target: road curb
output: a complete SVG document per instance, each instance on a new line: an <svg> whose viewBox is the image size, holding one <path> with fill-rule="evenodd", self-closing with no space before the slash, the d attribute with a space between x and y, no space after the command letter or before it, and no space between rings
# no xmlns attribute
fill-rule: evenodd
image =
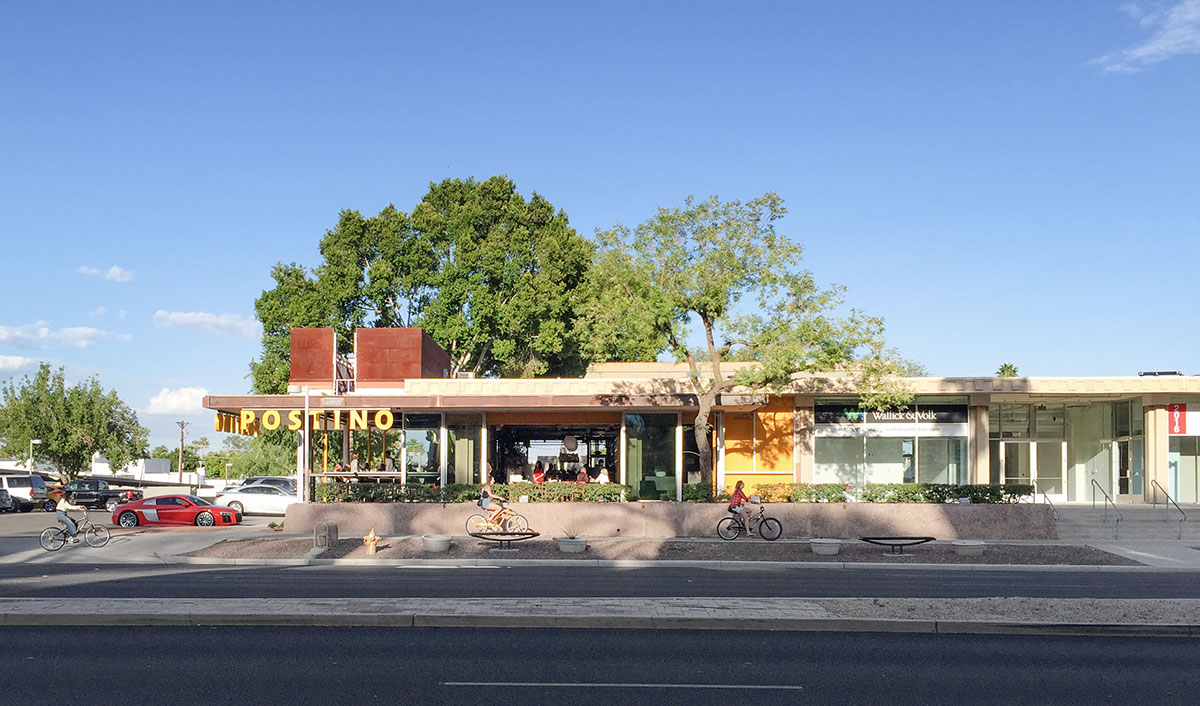
<svg viewBox="0 0 1200 706"><path fill-rule="evenodd" d="M878 570L882 569L960 571L1103 572L1156 573L1200 573L1197 568L1112 565L956 564L901 564L870 562L738 561L720 560L632 560L574 559L490 559L484 558L462 559L328 559L315 558L273 559L200 557L176 555L161 557L164 563L246 566L363 566L386 567L506 567L557 566L603 568L701 568L739 570L755 568L819 569L828 570Z"/></svg>
<svg viewBox="0 0 1200 706"><path fill-rule="evenodd" d="M0 626L27 627L68 627L83 626L130 627L229 626L439 628L462 629L498 628L515 629L552 629L705 630L803 632L859 632L958 635L1100 636L1200 638L1200 625L1089 624L1069 623L1030 623L991 621L959 621L825 618L799 619L795 618L755 619L704 617L521 616L447 614L280 614L276 613L196 614L182 613L141 615L125 613L0 614Z"/></svg>

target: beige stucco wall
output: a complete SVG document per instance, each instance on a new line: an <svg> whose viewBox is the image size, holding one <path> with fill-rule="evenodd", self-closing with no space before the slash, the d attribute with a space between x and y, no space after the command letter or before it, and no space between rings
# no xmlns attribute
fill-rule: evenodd
<svg viewBox="0 0 1200 706"><path fill-rule="evenodd" d="M1050 506L1038 504L965 505L955 504L789 503L767 505L768 514L782 521L785 537L841 537L918 535L945 539L1055 539L1057 534ZM531 529L547 537L564 536L572 529L582 536L647 538L716 537L715 524L728 514L723 504L703 504L640 502L636 503L516 503L513 508L528 519ZM324 503L290 505L285 520L285 532L311 533L316 522L335 521L342 537L362 536L372 529L386 536L431 534L465 535L465 520L480 509L472 503Z"/></svg>

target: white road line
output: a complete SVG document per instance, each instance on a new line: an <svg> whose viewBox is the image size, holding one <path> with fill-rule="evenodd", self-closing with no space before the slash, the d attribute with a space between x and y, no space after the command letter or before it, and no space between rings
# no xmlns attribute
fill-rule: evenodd
<svg viewBox="0 0 1200 706"><path fill-rule="evenodd" d="M744 689L767 690L801 690L805 687L795 685L748 685L704 684L664 684L642 683L602 683L568 682L564 683L550 682L443 682L442 686L497 687L556 687L579 688L665 688L688 689Z"/></svg>

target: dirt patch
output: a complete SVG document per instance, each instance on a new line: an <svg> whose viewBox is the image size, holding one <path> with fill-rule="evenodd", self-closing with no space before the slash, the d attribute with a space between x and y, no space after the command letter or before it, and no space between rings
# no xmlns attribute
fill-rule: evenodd
<svg viewBox="0 0 1200 706"><path fill-rule="evenodd" d="M946 564L1045 565L1142 565L1138 562L1087 546L988 544L984 554L978 557L959 557L949 544L931 543L905 549L902 556L880 547L853 541L844 542L837 556L814 555L805 541L766 542L759 540L730 542L697 540L590 540L587 552L574 554L561 552L552 540L532 540L513 543L511 550L503 551L493 542L455 536L447 552L426 552L419 538L384 538L374 559L605 559L736 561L783 561L829 563L850 562ZM225 540L205 549L186 554L190 556L224 558L302 558L313 547L311 538L252 539ZM345 539L321 555L322 559L349 558L371 558L360 539Z"/></svg>

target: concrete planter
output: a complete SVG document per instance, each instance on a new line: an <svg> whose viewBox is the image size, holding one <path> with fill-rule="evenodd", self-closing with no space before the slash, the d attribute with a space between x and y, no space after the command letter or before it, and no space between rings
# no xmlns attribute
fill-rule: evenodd
<svg viewBox="0 0 1200 706"><path fill-rule="evenodd" d="M958 540L951 543L953 550L956 555L974 557L983 555L985 547L985 542L978 540Z"/></svg>
<svg viewBox="0 0 1200 706"><path fill-rule="evenodd" d="M577 553L584 552L587 547L587 540L584 538L576 538L560 537L555 540L560 551L570 553Z"/></svg>
<svg viewBox="0 0 1200 706"><path fill-rule="evenodd" d="M451 539L450 535L436 534L425 534L422 537L423 550L430 552L444 552L449 550Z"/></svg>
<svg viewBox="0 0 1200 706"><path fill-rule="evenodd" d="M836 555L840 552L841 540L834 538L815 538L809 540L811 550L814 554L823 555Z"/></svg>

